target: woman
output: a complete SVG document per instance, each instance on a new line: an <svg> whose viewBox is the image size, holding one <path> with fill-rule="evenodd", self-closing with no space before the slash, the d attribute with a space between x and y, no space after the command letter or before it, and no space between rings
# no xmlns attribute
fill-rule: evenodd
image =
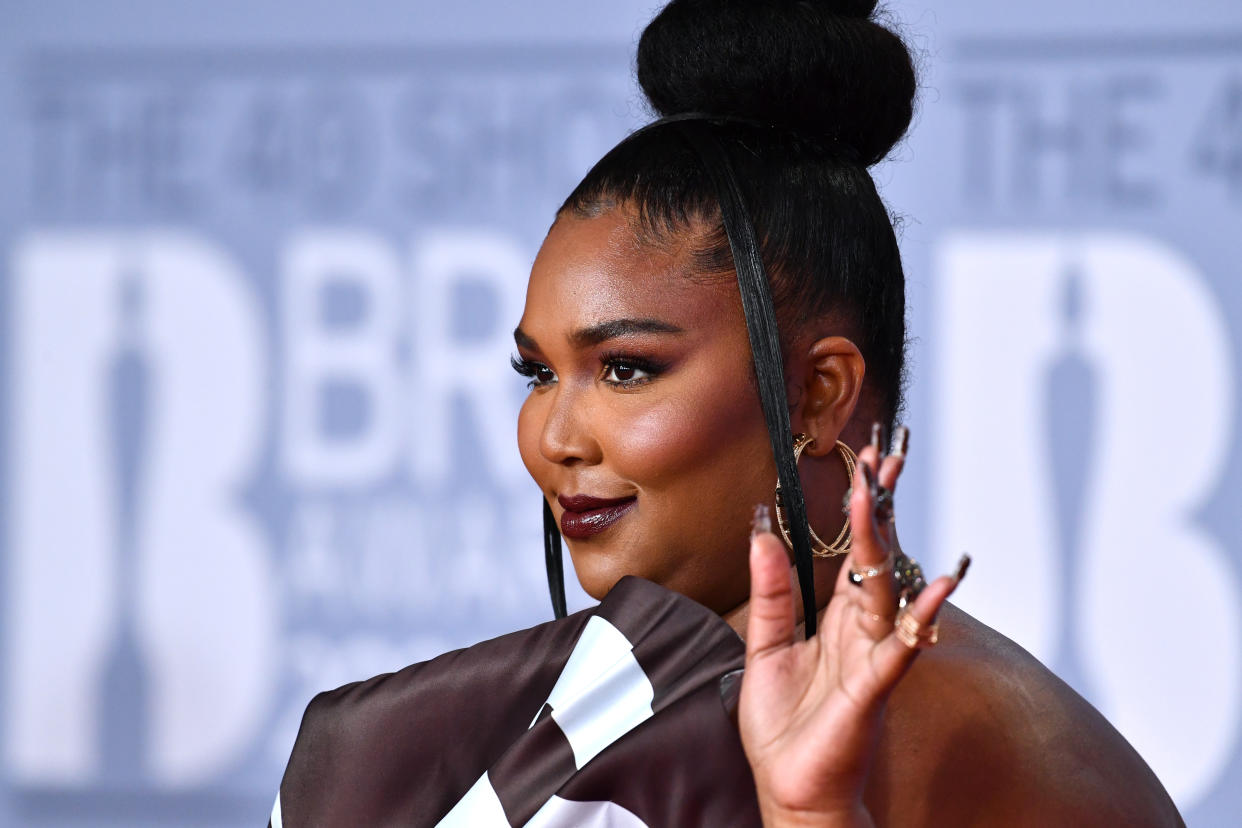
<svg viewBox="0 0 1242 828"><path fill-rule="evenodd" d="M896 545L890 501L906 454L904 430L886 457L884 435L900 409L904 350L904 279L891 223L868 173L908 128L916 81L902 41L871 19L875 0L675 0L647 27L639 46L639 80L661 119L628 138L599 162L562 206L533 266L514 365L532 384L517 427L522 458L543 495L553 606L563 615L558 528L567 540L576 575L600 607L319 696L308 709L273 814L273 824L611 825L1180 824L1176 810L1147 766L1098 713L1014 644L944 603L965 570L929 583ZM769 504L785 542L766 530Z"/></svg>

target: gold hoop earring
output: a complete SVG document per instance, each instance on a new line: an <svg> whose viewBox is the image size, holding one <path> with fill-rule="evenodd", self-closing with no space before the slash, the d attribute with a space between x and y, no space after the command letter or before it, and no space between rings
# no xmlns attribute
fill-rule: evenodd
<svg viewBox="0 0 1242 828"><path fill-rule="evenodd" d="M848 516L836 539L830 544L824 543L807 522L810 535L812 556L824 558L839 556L849 553L852 536ZM784 508L781 486L778 479L775 499L777 523L780 533L788 547L792 550L793 544L789 534ZM843 442L837 439L835 447L843 459L848 481L852 487L858 456ZM804 449L815 441L803 433L794 436L793 451L795 468Z"/></svg>

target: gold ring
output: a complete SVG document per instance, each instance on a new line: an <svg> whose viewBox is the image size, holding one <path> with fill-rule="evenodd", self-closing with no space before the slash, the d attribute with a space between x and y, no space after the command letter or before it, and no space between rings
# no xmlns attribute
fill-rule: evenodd
<svg viewBox="0 0 1242 828"><path fill-rule="evenodd" d="M935 645L938 641L938 623L936 622L926 625L919 621L908 608L903 607L899 610L894 627L894 631L897 637L903 644L912 649L924 649Z"/></svg>

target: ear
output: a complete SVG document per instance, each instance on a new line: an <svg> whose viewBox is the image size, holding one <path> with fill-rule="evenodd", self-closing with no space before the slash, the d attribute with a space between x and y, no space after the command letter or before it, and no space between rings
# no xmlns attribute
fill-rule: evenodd
<svg viewBox="0 0 1242 828"><path fill-rule="evenodd" d="M796 425L794 431L801 431L814 439L815 443L806 449L808 456L821 456L833 451L836 442L853 414L861 393L865 372L865 362L857 346L848 338L833 336L815 340L806 351L802 369L803 392L792 418Z"/></svg>

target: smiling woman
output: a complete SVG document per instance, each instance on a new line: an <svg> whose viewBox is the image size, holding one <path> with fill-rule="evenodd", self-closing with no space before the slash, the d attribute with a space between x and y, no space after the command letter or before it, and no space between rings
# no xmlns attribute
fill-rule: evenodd
<svg viewBox="0 0 1242 828"><path fill-rule="evenodd" d="M873 20L871 0L675 0L647 27L639 46L639 80L661 119L630 136L603 158L563 204L533 266L515 339L514 367L531 386L517 423L520 453L544 500L553 604L561 608L559 534L567 539L575 574L598 607L319 696L309 706L272 817L272 824L621 825L1114 824L1178 824L1177 812L1144 762L1098 713L1019 648L945 603L967 569L929 581L897 542L891 500L909 448L903 428L889 456L885 435L900 409L904 358L904 280L893 227L866 168L886 155L910 123L915 83L909 56L899 38ZM785 543L769 532L774 507Z"/></svg>
<svg viewBox="0 0 1242 828"><path fill-rule="evenodd" d="M680 592L722 615L747 600L748 578L745 557L735 553L746 537L753 504L771 500L773 475L767 436L750 370L750 350L736 284L720 279L708 284L692 277L692 262L685 251L666 251L635 238L633 210L615 209L594 218L562 217L553 227L535 262L516 339L524 371L532 371L534 385L518 419L519 446L525 465L559 516L578 578L589 595L600 600L623 575L637 575ZM625 502L594 506L589 500Z"/></svg>

